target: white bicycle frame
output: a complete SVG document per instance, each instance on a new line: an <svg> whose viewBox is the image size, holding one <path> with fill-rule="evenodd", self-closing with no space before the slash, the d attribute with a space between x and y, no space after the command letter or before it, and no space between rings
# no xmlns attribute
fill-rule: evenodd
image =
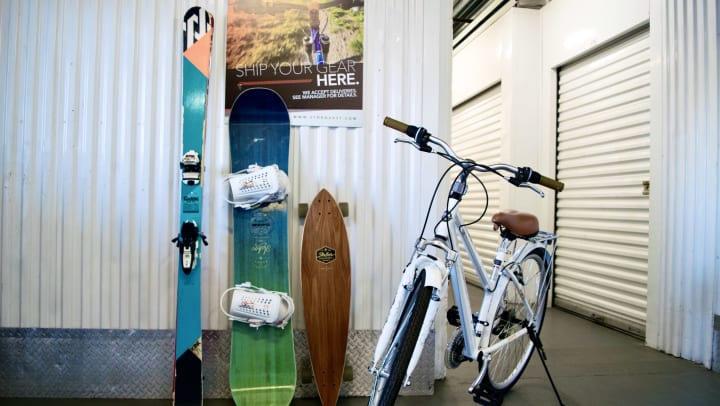
<svg viewBox="0 0 720 406"><path fill-rule="evenodd" d="M450 278L457 304L464 343L463 355L471 360L483 362L479 375L468 390L470 392L480 383L487 371L487 365L494 352L528 333L527 329L523 329L490 346L490 338L494 314L489 314L491 310L496 308L508 283L513 283L521 295L524 307L530 316L530 327L534 326L536 317L526 299L523 286L515 276L512 266L502 266L502 264L514 264L535 248L547 248L557 237L553 234L541 231L512 253L509 259L505 261L510 248L517 243L504 237L497 249L493 268L488 276L468 232L464 226L455 201L451 199L448 207L455 207L449 215L448 222L455 241L461 240L485 292L481 306L477 316L477 322L473 322L473 315L459 253L449 247L442 238L427 240L421 239L417 243L410 262L405 269L393 303L379 339L370 369L373 374L388 376L389 372L378 368L390 346L408 297L412 289L416 275L415 270L426 270L425 286L433 287L432 299L426 313L420 333L405 375L403 386L409 386L411 376L419 360L425 341L429 334L442 298L445 294ZM540 292L544 294L548 290L541 288ZM549 278L541 283L550 283Z"/></svg>

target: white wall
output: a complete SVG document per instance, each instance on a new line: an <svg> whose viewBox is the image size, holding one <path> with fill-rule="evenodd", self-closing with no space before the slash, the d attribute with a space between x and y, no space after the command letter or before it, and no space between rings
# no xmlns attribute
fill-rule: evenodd
<svg viewBox="0 0 720 406"><path fill-rule="evenodd" d="M0 200L0 327L117 328L174 329L177 252L169 240L177 233L180 142L180 32L183 13L194 1L11 0L0 3L0 52L4 61L0 68L0 165L2 184ZM437 161L392 143L393 133L381 125L384 115L427 126L439 135L449 133L451 18L451 4L429 0L367 1L365 15L364 127L350 130L333 128L293 128L292 158L294 185L290 256L294 296L299 294L299 253L301 230L295 211L296 204L309 201L322 186L350 205L350 216L346 221L351 240L354 291L351 329L380 329L397 281L417 232L433 185L421 185L418 173L431 178L440 171ZM231 282L231 227L221 178L230 168L224 102L226 0L197 1L216 16L207 120L203 228L211 245L203 249L202 312L204 329L225 329L229 324L217 307L220 294Z"/></svg>
<svg viewBox="0 0 720 406"><path fill-rule="evenodd" d="M484 30L474 35L455 49L453 56L453 106L457 106L497 83L502 83L502 110L501 129L503 140L501 155L503 162L520 166L530 166L544 174L552 176L555 168L551 165L541 166L540 154L544 152L540 146L540 112L539 105L540 97L541 29L539 13L535 10L511 8ZM518 189L508 184L502 184L499 198L501 208L514 208L539 214L542 227L552 227L552 195L548 194L549 199L541 199L529 190Z"/></svg>
<svg viewBox="0 0 720 406"><path fill-rule="evenodd" d="M636 28L650 23L653 69L652 79L651 146L651 222L647 338L648 345L710 366L712 355L713 315L720 313L720 280L717 276L720 230L717 175L718 171L718 44L717 1L707 0L680 3L670 0L634 1L554 0L534 14L539 15L540 63L534 65L526 59L534 60L534 50L517 48L517 28L513 29L511 22L519 10L513 10L456 50L453 61L453 105L459 103L498 80L503 81L503 92L518 78L539 77L540 91L529 85L510 86L511 98L503 100L503 110L520 115L521 109L512 107L512 100L537 98L539 104L527 103L525 109L539 109L537 168L552 174L555 163L555 149L557 68L580 57ZM525 146L516 144L527 139L518 134L521 128L532 128L533 119L510 117L505 138L513 141L514 151L521 154ZM552 219L552 206L546 204L544 211L544 219Z"/></svg>
<svg viewBox="0 0 720 406"><path fill-rule="evenodd" d="M606 0L602 2L596 2L589 0L554 0L541 9L543 29L543 67L556 67L577 58L584 53L626 32L647 22L649 18L649 0Z"/></svg>
<svg viewBox="0 0 720 406"><path fill-rule="evenodd" d="M719 41L718 2L714 0L699 0L683 4L668 0L652 0L651 5L651 42L654 64L652 72L651 95L653 118L651 125L651 171L650 218L651 222L648 303L647 344L669 353L698 362L717 370L720 365L720 347L720 333L714 319L720 312L720 188L717 175L720 171L720 122L720 82L718 78Z"/></svg>

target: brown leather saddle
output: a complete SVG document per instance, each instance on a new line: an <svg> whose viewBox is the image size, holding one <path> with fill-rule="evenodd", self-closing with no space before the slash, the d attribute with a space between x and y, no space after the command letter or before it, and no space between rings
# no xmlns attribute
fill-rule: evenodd
<svg viewBox="0 0 720 406"><path fill-rule="evenodd" d="M516 210L505 210L497 213L492 216L493 229L498 231L498 227L508 231L515 236L526 239L535 236L539 230L539 223L537 218L535 215L528 213L520 212Z"/></svg>

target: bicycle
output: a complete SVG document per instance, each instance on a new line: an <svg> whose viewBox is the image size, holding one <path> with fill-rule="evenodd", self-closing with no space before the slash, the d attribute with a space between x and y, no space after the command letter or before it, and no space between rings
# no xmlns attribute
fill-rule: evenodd
<svg viewBox="0 0 720 406"><path fill-rule="evenodd" d="M319 3L311 3L308 8L309 10L310 34L303 38L303 44L310 63L314 65L325 65L325 57L329 51L330 44L330 40L329 36L323 33L327 24L327 19L322 30L320 28L320 17L319 13L320 7Z"/></svg>
<svg viewBox="0 0 720 406"><path fill-rule="evenodd" d="M463 223L458 207L468 189L468 181L471 176L485 188L476 173L492 173L519 187L528 188L544 198L544 194L535 184L562 191L564 184L542 175L528 167L516 167L504 164L487 165L457 156L448 144L430 134L425 128L414 126L386 117L383 124L407 135L413 140L395 139L395 143L409 143L421 152L436 154L450 161L451 165L440 178L433 194L425 221L409 262L404 268L400 284L377 344L370 371L376 377L368 405L392 405L396 399L401 386L408 386L443 297L451 282L457 305L448 310L448 322L457 328L447 347L445 363L451 369L466 361L479 361L479 374L468 390L476 402L484 404L499 404L507 391L517 382L528 363L534 348L538 350L558 400L562 403L545 363L539 336L544 318L548 292L552 280L554 248L557 236L549 232L540 231L537 218L532 214L508 211L498 213L493 216L494 229L500 231L501 238L490 273L486 273L466 227L480 220L485 215L470 223ZM461 241L480 280L484 295L479 311L472 313L459 251L455 244ZM434 228L432 238L424 238L432 206L441 184L452 168L459 171L450 188L444 212Z"/></svg>
<svg viewBox="0 0 720 406"><path fill-rule="evenodd" d="M310 65L324 65L327 63L326 58L330 48L330 37L324 33L328 23L327 17L325 23L322 29L320 27L320 9L334 7L338 7L345 10L358 7L364 7L364 0L336 0L323 3L313 2L308 5L310 31L309 35L304 36L302 40Z"/></svg>

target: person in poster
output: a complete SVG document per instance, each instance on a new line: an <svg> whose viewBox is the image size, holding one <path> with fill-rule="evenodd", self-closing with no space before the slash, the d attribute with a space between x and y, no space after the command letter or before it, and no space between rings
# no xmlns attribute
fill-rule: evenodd
<svg viewBox="0 0 720 406"><path fill-rule="evenodd" d="M235 99L245 89L261 86L273 89L281 95L291 113L291 121L294 112L307 117L309 112L322 113L310 115L325 121L343 122L348 126L360 125L359 120L362 108L363 42L364 32L364 0L287 0L279 1L257 0L229 0L228 7L226 59L226 109L230 109ZM337 120L340 115L347 116Z"/></svg>

